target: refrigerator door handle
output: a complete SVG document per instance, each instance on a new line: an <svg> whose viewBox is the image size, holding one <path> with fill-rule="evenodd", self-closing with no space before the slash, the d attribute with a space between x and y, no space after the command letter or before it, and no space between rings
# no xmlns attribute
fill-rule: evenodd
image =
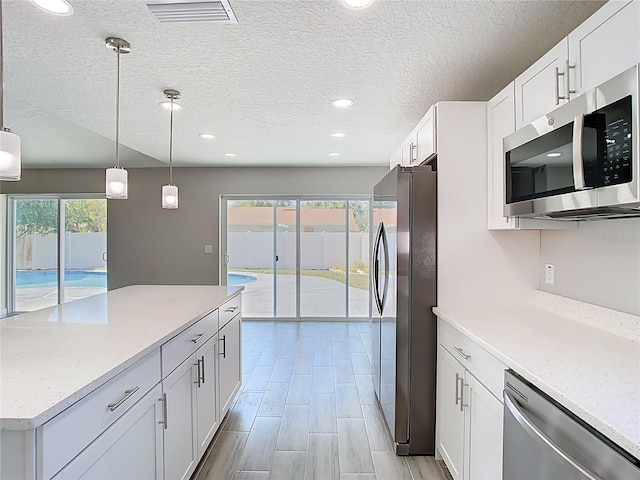
<svg viewBox="0 0 640 480"><path fill-rule="evenodd" d="M388 242L385 228L383 223L381 223L381 243L383 247L384 257L385 261L384 282L384 286L380 300L380 306L381 315L384 308L386 301L389 284L389 259Z"/></svg>
<svg viewBox="0 0 640 480"><path fill-rule="evenodd" d="M382 307L380 299L378 282L379 280L379 262L378 257L381 237L382 231L382 222L378 227L374 243L373 252L373 277L374 297L377 309L379 314L382 314Z"/></svg>

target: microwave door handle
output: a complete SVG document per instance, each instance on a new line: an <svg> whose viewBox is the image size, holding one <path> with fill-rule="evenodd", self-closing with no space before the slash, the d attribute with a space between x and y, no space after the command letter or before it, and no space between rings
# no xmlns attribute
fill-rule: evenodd
<svg viewBox="0 0 640 480"><path fill-rule="evenodd" d="M573 170L574 186L576 190L585 190L583 150L584 113L575 117L573 127L572 156L573 154Z"/></svg>

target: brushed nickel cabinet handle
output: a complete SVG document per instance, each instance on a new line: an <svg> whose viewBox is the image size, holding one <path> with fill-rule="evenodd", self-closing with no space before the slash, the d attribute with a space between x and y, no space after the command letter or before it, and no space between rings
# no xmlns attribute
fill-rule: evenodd
<svg viewBox="0 0 640 480"><path fill-rule="evenodd" d="M566 99L569 100L571 94L575 94L577 90L573 89L573 91L570 86L570 73L571 69L575 70L576 66L575 64L571 65L568 58L566 61L566 94Z"/></svg>
<svg viewBox="0 0 640 480"><path fill-rule="evenodd" d="M198 388L202 387L201 386L201 370L200 359L197 359L197 363L192 365L197 366L197 380L192 383L197 384Z"/></svg>
<svg viewBox="0 0 640 480"><path fill-rule="evenodd" d="M226 335L223 335L221 340L220 340L222 343L222 350L220 354L224 358L226 358Z"/></svg>
<svg viewBox="0 0 640 480"><path fill-rule="evenodd" d="M204 335L203 333L199 333L201 334L197 334L192 340L191 338L191 342L195 344L196 343L201 340Z"/></svg>
<svg viewBox="0 0 640 480"><path fill-rule="evenodd" d="M224 311L227 312L232 313L239 308L237 306L233 306L233 307L228 308Z"/></svg>
<svg viewBox="0 0 640 480"><path fill-rule="evenodd" d="M458 354L462 356L465 360L467 360L471 358L471 355L465 354L462 348L453 346L455 347L454 348Z"/></svg>
<svg viewBox="0 0 640 480"><path fill-rule="evenodd" d="M200 362L202 367L201 376L201 381L203 385L205 382L205 359L204 354L199 361Z"/></svg>
<svg viewBox="0 0 640 480"><path fill-rule="evenodd" d="M114 411L139 390L139 386L133 387L135 388L125 390L124 395L117 401L113 403L108 404L108 408L110 411Z"/></svg>
<svg viewBox="0 0 640 480"><path fill-rule="evenodd" d="M460 377L458 373L456 373L455 393L455 404L458 405L459 400L460 402L459 391L459 383Z"/></svg>
<svg viewBox="0 0 640 480"><path fill-rule="evenodd" d="M468 407L469 405L464 403L464 388L469 385L464 383L464 380L461 376L460 379L461 386L460 393L460 411L462 412L464 407Z"/></svg>
<svg viewBox="0 0 640 480"><path fill-rule="evenodd" d="M555 104L558 105L560 104L560 100L563 100L567 98L566 96L561 96L560 93L560 82L559 78L560 76L564 76L565 74L564 72L560 72L558 67L555 67Z"/></svg>
<svg viewBox="0 0 640 480"><path fill-rule="evenodd" d="M167 429L168 422L167 411L167 394L165 392L160 399L159 397L159 401L163 402L163 420L162 420L158 423L163 425L163 429Z"/></svg>

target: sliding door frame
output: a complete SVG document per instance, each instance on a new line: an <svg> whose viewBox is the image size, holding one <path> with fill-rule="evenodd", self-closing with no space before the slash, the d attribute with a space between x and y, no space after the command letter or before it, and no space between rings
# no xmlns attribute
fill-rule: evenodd
<svg viewBox="0 0 640 480"><path fill-rule="evenodd" d="M295 321L306 320L310 321L321 320L341 320L368 321L372 316L372 304L371 300L372 288L371 275L367 276L369 286L368 317L349 317L350 310L349 273L349 253L350 243L349 218L350 202L367 202L369 206L368 213L369 226L368 239L370 257L373 238L372 226L373 216L373 197L369 195L234 195L220 195L219 208L219 217L220 221L219 230L219 285L227 285L227 279L229 258L228 253L228 222L227 214L229 201L254 200L261 200L277 202L282 201L295 201L296 215L296 266L295 270L296 300L296 317L277 317L277 271L275 257L277 249L277 231L276 227L277 205L273 205L273 262L274 269L273 317L247 317L253 320L288 320ZM301 317L301 203L307 201L345 201L345 261L345 317Z"/></svg>

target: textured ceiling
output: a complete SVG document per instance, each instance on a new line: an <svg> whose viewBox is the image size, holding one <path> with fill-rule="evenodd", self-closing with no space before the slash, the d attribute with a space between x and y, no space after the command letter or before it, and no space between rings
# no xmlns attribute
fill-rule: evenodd
<svg viewBox="0 0 640 480"><path fill-rule="evenodd" d="M151 18L144 3L136 0L70 0L76 13L66 18L46 14L25 0L4 2L5 70L5 123L22 137L24 167L105 167L114 163L115 54L103 47L106 36L119 36L131 42L133 52L122 57L121 133L122 163L125 167L161 166L168 162L169 115L159 107L164 87L181 90L183 109L175 114L174 155L175 165L383 165L431 104L441 100L487 100L604 3L600 1L490 1L376 0L367 10L346 10L338 0L231 0L238 24L161 25ZM352 109L336 110L329 102L344 95L356 101ZM334 130L348 133L342 140L328 137ZM217 138L203 141L197 134L211 131ZM225 151L238 154L233 158L224 157ZM340 157L328 157L329 152L340 152Z"/></svg>

